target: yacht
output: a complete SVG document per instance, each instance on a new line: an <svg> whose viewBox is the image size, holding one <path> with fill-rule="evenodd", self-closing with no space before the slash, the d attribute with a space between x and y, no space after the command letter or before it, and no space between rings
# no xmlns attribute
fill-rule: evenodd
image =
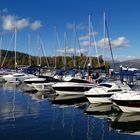
<svg viewBox="0 0 140 140"><path fill-rule="evenodd" d="M110 99L111 99L112 102L116 105L124 112L140 112L140 91L124 91L126 92L122 92L117 94L112 95Z"/></svg>
<svg viewBox="0 0 140 140"><path fill-rule="evenodd" d="M6 82L13 83L18 83L22 82L26 79L32 78L36 76L32 74L20 73L10 73L12 74L4 75L3 78Z"/></svg>
<svg viewBox="0 0 140 140"><path fill-rule="evenodd" d="M32 78L24 80L24 81L26 84L27 85L30 87L37 87L38 89L38 91L40 91L44 90L45 87L48 87L43 85L48 85L48 86L52 85L52 83L60 81L59 80L49 76L40 76L38 77ZM42 84L41 86L39 85Z"/></svg>
<svg viewBox="0 0 140 140"><path fill-rule="evenodd" d="M88 91L84 92L85 96L86 96L90 103L111 103L111 100L109 98L114 94L119 93L126 90L131 90L131 89L128 85L123 83L117 82L111 81L113 82L107 82L101 83L95 87L92 88Z"/></svg>
<svg viewBox="0 0 140 140"><path fill-rule="evenodd" d="M41 83L45 82L46 78L34 77L36 78L32 78L24 80L24 82L27 86L32 87L33 87L32 83Z"/></svg>
<svg viewBox="0 0 140 140"><path fill-rule="evenodd" d="M68 77L67 81L57 83L53 85L52 84L52 88L56 91L56 94L61 95L80 95L78 94L84 95L84 92L88 90L94 86L96 85L92 83L91 83L86 80L81 79L69 78Z"/></svg>

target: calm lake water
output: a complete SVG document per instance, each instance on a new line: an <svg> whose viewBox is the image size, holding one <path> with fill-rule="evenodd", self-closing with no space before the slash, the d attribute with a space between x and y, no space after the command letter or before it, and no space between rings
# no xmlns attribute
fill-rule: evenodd
<svg viewBox="0 0 140 140"><path fill-rule="evenodd" d="M136 140L140 139L140 114L115 113L111 112L111 108L110 105L94 106L90 105L89 107L87 102L75 104L76 105L71 105L53 104L49 99L51 98L45 98L39 93L31 93L25 92L19 87L12 85L6 84L2 84L0 88L0 140L132 140ZM98 112L99 108L103 112ZM90 114L86 113L86 109Z"/></svg>

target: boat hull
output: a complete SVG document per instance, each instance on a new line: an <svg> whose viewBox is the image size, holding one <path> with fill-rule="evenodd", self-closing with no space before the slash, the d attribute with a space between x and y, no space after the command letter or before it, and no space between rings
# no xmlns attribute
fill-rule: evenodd
<svg viewBox="0 0 140 140"><path fill-rule="evenodd" d="M55 84L52 86L53 88L56 92L56 94L63 95L75 95L79 94L84 95L84 92L87 91L93 87L93 84L88 84L78 83L80 84L76 83L72 83L69 82L65 83L61 83Z"/></svg>
<svg viewBox="0 0 140 140"><path fill-rule="evenodd" d="M140 100L118 100L112 99L112 102L116 104L123 112L140 112Z"/></svg>
<svg viewBox="0 0 140 140"><path fill-rule="evenodd" d="M55 90L56 92L56 94L61 95L84 95L84 91L79 92L81 91L61 91Z"/></svg>
<svg viewBox="0 0 140 140"><path fill-rule="evenodd" d="M101 94L95 95L91 94L93 95L88 94L90 95L85 94L85 95L91 104L92 103L111 103L111 102L110 98L112 94L102 94L100 95Z"/></svg>
<svg viewBox="0 0 140 140"><path fill-rule="evenodd" d="M45 83L43 82L47 79L43 78L32 78L24 80L24 82L27 86L32 87L33 87L32 83Z"/></svg>

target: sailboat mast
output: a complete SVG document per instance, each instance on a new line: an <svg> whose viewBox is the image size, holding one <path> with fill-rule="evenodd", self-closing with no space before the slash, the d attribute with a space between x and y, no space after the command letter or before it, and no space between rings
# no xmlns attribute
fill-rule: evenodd
<svg viewBox="0 0 140 140"><path fill-rule="evenodd" d="M110 50L113 63L113 66L115 70L115 61L114 60L112 48L110 39L108 27L106 19L106 16L105 18L105 22L106 32L108 39L109 46Z"/></svg>
<svg viewBox="0 0 140 140"><path fill-rule="evenodd" d="M31 66L31 53L30 55L31 51L31 37L29 32L28 37L28 39L29 43L28 41L29 45L29 66Z"/></svg>
<svg viewBox="0 0 140 140"><path fill-rule="evenodd" d="M74 22L74 67L76 67L76 24Z"/></svg>
<svg viewBox="0 0 140 140"><path fill-rule="evenodd" d="M64 70L66 70L66 31L64 34Z"/></svg>
<svg viewBox="0 0 140 140"><path fill-rule="evenodd" d="M41 40L41 36L39 34L39 42L40 48L39 48L41 52L41 45L42 47ZM40 67L42 65L41 62L42 62L41 58L41 54L40 53L39 62Z"/></svg>
<svg viewBox="0 0 140 140"><path fill-rule="evenodd" d="M103 18L103 36L104 40L103 38L104 42L103 53L103 62L104 60L103 64L105 65L105 49L106 41L105 43L106 36L105 23L105 13L104 11Z"/></svg>
<svg viewBox="0 0 140 140"><path fill-rule="evenodd" d="M16 50L17 44L17 30L15 26L15 36L14 45L15 57L14 64L15 62L14 66L15 64L15 70L17 67L17 60L16 62L17 58Z"/></svg>
<svg viewBox="0 0 140 140"><path fill-rule="evenodd" d="M41 43L40 34L38 34L37 37L38 50L37 65L40 66L41 66L41 56L40 52L41 48Z"/></svg>
<svg viewBox="0 0 140 140"><path fill-rule="evenodd" d="M57 44L56 46L57 42L57 27L55 27L56 40L55 41L55 58L54 56L55 60L54 59L55 63L55 66L53 67L57 68L57 58L56 53L57 47L56 49Z"/></svg>
<svg viewBox="0 0 140 140"><path fill-rule="evenodd" d="M2 61L1 57L2 58L1 54L2 44L3 39L2 41L2 36L1 34L0 41L0 64L2 63L1 59Z"/></svg>
<svg viewBox="0 0 140 140"><path fill-rule="evenodd" d="M92 67L92 63L91 50L91 16L89 14L89 62Z"/></svg>

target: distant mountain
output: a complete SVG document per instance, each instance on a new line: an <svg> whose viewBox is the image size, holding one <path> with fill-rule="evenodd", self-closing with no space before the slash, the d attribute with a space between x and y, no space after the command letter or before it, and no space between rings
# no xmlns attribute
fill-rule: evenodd
<svg viewBox="0 0 140 140"><path fill-rule="evenodd" d="M133 60L120 61L122 62L119 61L115 62L116 69L120 69L119 68L121 64L124 68L125 67L133 68L131 67L140 69L140 59L131 59ZM111 67L112 67L112 64L113 63L109 62Z"/></svg>

